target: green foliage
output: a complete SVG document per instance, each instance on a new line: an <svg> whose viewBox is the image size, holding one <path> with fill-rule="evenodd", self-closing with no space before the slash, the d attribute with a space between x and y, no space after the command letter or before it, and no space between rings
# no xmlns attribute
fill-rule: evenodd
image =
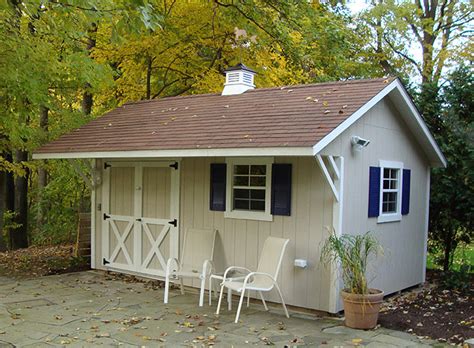
<svg viewBox="0 0 474 348"><path fill-rule="evenodd" d="M327 264L332 263L336 265L340 265L342 270L342 277L345 289L351 293L360 294L369 294L367 277L366 277L369 258L372 256L376 256L382 252L382 248L376 238L369 232L361 235L350 235L344 234L340 237L333 233L328 237L323 246L321 253L321 261Z"/></svg>
<svg viewBox="0 0 474 348"><path fill-rule="evenodd" d="M442 100L437 104L440 109L437 117L431 118L429 123L442 150L447 159L447 168L439 168L433 170L432 180L430 210L430 237L437 248L444 250L443 264L445 272L452 266L454 252L459 243L469 244L473 237L474 221L474 207L471 200L474 195L474 120L472 116L472 110L474 110L474 79L469 67L460 66L450 77L449 83L443 90Z"/></svg>
<svg viewBox="0 0 474 348"><path fill-rule="evenodd" d="M81 178L66 160L60 161L52 161L46 164L50 178L48 185L39 193L37 188L33 190L32 196L42 198L33 200L31 207L31 216L30 220L32 233L31 240L33 244L56 244L75 241L75 234L77 230L78 216L78 212L88 209L90 194L88 189ZM37 225L39 219L37 215L47 212L42 218L41 225Z"/></svg>

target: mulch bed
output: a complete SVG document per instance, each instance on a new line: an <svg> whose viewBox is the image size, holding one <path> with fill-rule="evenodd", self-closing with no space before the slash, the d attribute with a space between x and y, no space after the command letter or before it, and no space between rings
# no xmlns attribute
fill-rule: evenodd
<svg viewBox="0 0 474 348"><path fill-rule="evenodd" d="M417 288L392 297L387 299L379 318L379 324L384 327L407 332L420 336L454 344L461 344L467 339L474 337L474 299L473 276L469 277L469 284L464 291L445 288L442 284L439 272L427 272L427 284L422 288Z"/></svg>
<svg viewBox="0 0 474 348"><path fill-rule="evenodd" d="M85 270L90 269L89 263L87 259L76 257L73 254L73 245L60 245L56 246L32 246L28 248L11 251L0 252L0 276L5 276L15 278L28 278L55 274L59 274Z"/></svg>

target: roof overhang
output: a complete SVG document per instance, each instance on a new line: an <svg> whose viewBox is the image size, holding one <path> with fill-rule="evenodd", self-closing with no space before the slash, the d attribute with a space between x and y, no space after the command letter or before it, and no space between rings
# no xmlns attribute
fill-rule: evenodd
<svg viewBox="0 0 474 348"><path fill-rule="evenodd" d="M382 99L387 97L391 100L425 152L432 167L446 167L447 161L433 137L419 112L413 102L407 91L399 79L396 79L381 91L332 131L314 145L313 150L314 155L320 154L322 150L347 129L364 115Z"/></svg>
<svg viewBox="0 0 474 348"><path fill-rule="evenodd" d="M83 152L47 153L33 153L33 159L83 159L106 158L168 158L203 157L243 157L266 156L313 156L313 147L263 147L261 148L231 148L209 149L193 149L149 150L127 151Z"/></svg>

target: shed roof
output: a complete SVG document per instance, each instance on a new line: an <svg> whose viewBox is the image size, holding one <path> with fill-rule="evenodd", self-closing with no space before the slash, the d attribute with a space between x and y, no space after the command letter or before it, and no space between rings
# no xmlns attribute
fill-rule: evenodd
<svg viewBox="0 0 474 348"><path fill-rule="evenodd" d="M208 94L172 97L124 104L101 117L39 148L37 154L58 153L178 149L245 148L274 147L311 147L365 104L391 82L392 79L356 80L275 88L265 88L250 90L242 94L225 96L218 94Z"/></svg>
<svg viewBox="0 0 474 348"><path fill-rule="evenodd" d="M311 156L319 153L332 141L382 99L388 96L396 107L423 149L432 166L446 166L446 160L422 118L399 79L391 78L356 80L250 90L237 95L206 94L163 98L124 104L101 117L37 149L33 158L96 158L242 156L274 156L278 155Z"/></svg>

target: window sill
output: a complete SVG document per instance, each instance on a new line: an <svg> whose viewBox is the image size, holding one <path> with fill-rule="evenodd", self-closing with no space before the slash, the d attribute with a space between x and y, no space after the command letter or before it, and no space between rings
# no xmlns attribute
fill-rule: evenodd
<svg viewBox="0 0 474 348"><path fill-rule="evenodd" d="M239 210L235 210L231 211L227 211L224 213L224 217L227 218L238 219L247 220L268 221L273 221L273 217L270 213L262 212L249 211Z"/></svg>
<svg viewBox="0 0 474 348"><path fill-rule="evenodd" d="M401 214L386 214L384 215L379 215L377 221L377 223L383 223L392 222L401 221L402 217Z"/></svg>

